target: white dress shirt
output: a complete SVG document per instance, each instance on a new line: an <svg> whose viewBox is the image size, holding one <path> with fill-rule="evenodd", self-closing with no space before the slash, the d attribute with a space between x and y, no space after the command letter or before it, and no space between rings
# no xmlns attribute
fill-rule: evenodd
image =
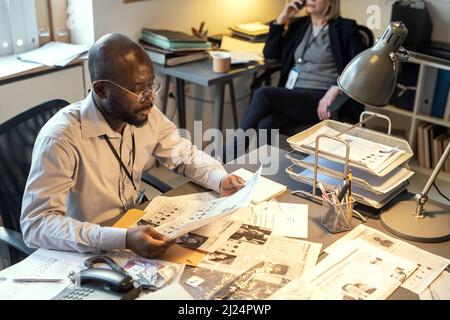
<svg viewBox="0 0 450 320"><path fill-rule="evenodd" d="M112 130L93 102L91 94L85 100L63 108L43 127L37 138L33 152L31 169L24 193L22 206L21 225L25 243L30 247L40 247L50 249L84 252L97 252L115 249L124 249L126 245L126 229L110 227L125 211L135 207L138 195L142 172L149 169L150 160L156 157L167 167L192 179L204 187L218 191L221 179L227 174L220 163L195 147L187 140L180 136L175 125L155 107L150 111L148 124L139 128L127 124L122 135ZM131 174L137 189L136 191L103 136L106 134ZM132 138L133 134L135 139L135 158L133 166Z"/></svg>

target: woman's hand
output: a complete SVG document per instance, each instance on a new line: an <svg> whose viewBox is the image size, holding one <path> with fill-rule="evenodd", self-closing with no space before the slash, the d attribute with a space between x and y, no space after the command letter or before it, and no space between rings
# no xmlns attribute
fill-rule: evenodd
<svg viewBox="0 0 450 320"><path fill-rule="evenodd" d="M285 7L277 19L276 23L282 25L280 24L285 24L288 19L296 15L301 8L303 7L306 0L291 0Z"/></svg>
<svg viewBox="0 0 450 320"><path fill-rule="evenodd" d="M318 106L317 111L318 116L321 121L327 119L328 119L332 116L331 115L328 111L328 107L333 103L337 96L342 93L338 86L332 86L323 97L320 101Z"/></svg>

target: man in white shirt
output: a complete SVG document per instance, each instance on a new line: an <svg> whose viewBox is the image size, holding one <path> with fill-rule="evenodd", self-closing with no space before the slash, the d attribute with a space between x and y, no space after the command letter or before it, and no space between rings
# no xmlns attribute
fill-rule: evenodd
<svg viewBox="0 0 450 320"><path fill-rule="evenodd" d="M244 186L244 180L234 175L228 175L220 163L199 150L188 141L180 136L175 125L153 106L154 96L160 88L155 80L152 62L142 47L122 35L109 34L97 41L89 52L89 69L93 83L93 90L85 100L63 108L45 125L39 134L34 147L31 169L25 190L22 205L21 226L25 242L30 247L83 252L98 252L116 249L129 249L142 256L150 258L161 255L172 243L149 226L141 226L130 229L115 228L110 226L126 211L136 206L142 172L147 170L151 158L156 157L167 167L194 180L203 186L214 190L225 196L230 195Z"/></svg>

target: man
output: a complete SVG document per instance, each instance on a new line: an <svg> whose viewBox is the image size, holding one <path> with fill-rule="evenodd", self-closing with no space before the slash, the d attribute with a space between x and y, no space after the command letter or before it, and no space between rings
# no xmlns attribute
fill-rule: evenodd
<svg viewBox="0 0 450 320"><path fill-rule="evenodd" d="M89 69L94 88L85 100L62 109L43 127L35 143L31 169L25 190L22 207L21 226L25 242L28 246L82 252L97 252L127 248L144 257L150 258L161 255L172 243L150 226L139 226L128 230L110 227L124 212L136 206L142 172L148 169L149 160L154 156L166 166L225 196L230 195L244 186L244 181L239 177L227 174L220 163L195 148L189 141L184 139L177 133L176 126L165 117L157 108L153 108L153 99L159 88L156 84L152 61L141 47L122 35L108 34L94 44L89 53Z"/></svg>

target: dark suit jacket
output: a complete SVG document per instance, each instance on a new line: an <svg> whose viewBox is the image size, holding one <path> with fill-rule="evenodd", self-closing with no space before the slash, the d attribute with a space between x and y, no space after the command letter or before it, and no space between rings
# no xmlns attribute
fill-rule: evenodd
<svg viewBox="0 0 450 320"><path fill-rule="evenodd" d="M290 25L287 31L284 33L284 26L271 23L267 40L264 49L264 55L266 59L274 59L281 62L281 72L279 86L284 86L291 70L295 62L294 54L296 49L305 35L308 28L311 23L311 18L306 16L294 20ZM347 65L354 57L365 49L361 36L358 31L358 26L354 20L346 19L340 17L329 21L329 31L331 48L339 74L341 74ZM365 108L360 104L352 100L344 105L338 112L338 119L353 122L357 122L360 114Z"/></svg>

